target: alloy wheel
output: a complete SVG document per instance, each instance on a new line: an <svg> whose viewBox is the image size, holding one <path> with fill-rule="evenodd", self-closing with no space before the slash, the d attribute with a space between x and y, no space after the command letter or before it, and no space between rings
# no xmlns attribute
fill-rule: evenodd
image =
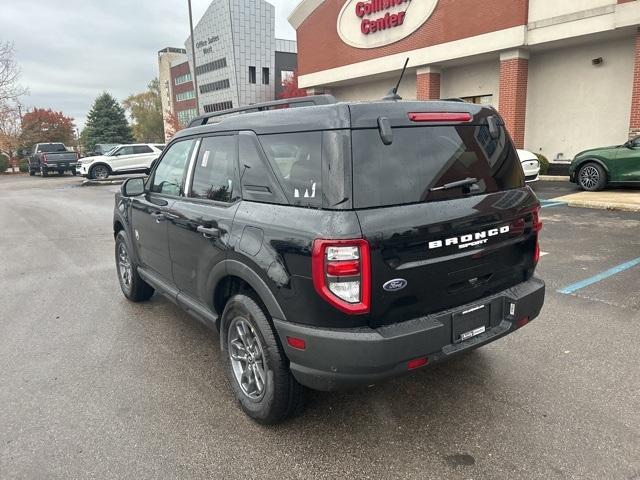
<svg viewBox="0 0 640 480"><path fill-rule="evenodd" d="M93 175L95 179L99 180L103 180L107 178L108 176L108 171L106 167L101 165L99 165L93 168Z"/></svg>
<svg viewBox="0 0 640 480"><path fill-rule="evenodd" d="M118 258L119 274L122 282L126 289L129 290L131 289L132 279L132 267L130 259L126 245L122 241L118 247Z"/></svg>
<svg viewBox="0 0 640 480"><path fill-rule="evenodd" d="M243 393L253 401L259 401L264 395L267 385L266 364L263 347L255 330L245 318L237 317L230 322L228 333L228 352L235 378Z"/></svg>
<svg viewBox="0 0 640 480"><path fill-rule="evenodd" d="M596 187L600 180L600 174L597 168L591 165L583 167L580 173L580 184L586 189L590 190Z"/></svg>

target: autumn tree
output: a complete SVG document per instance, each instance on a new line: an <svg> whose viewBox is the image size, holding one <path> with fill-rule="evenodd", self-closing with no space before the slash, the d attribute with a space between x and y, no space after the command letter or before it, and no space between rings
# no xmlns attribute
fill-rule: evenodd
<svg viewBox="0 0 640 480"><path fill-rule="evenodd" d="M303 97L307 96L306 90L298 87L298 73L296 69L292 75L282 81L283 91L279 94L279 98L283 99L292 98Z"/></svg>
<svg viewBox="0 0 640 480"><path fill-rule="evenodd" d="M171 112L164 116L167 124L167 128L165 134L167 140L175 135L179 131L185 127L185 125L182 125L178 117L175 113Z"/></svg>
<svg viewBox="0 0 640 480"><path fill-rule="evenodd" d="M20 138L21 144L25 149L37 143L50 142L61 142L70 145L74 144L74 134L75 126L73 122L73 118L67 117L61 112L57 112L50 109L35 108L31 111L25 113L22 119L22 130Z"/></svg>
<svg viewBox="0 0 640 480"><path fill-rule="evenodd" d="M4 104L0 104L0 153L6 156L7 158L12 159L17 155L21 143L20 116L17 108L6 103Z"/></svg>
<svg viewBox="0 0 640 480"><path fill-rule="evenodd" d="M128 110L133 121L133 134L137 141L145 143L151 143L164 142L164 126L162 110L160 87L159 80L156 78L148 84L147 91L129 96L123 103L126 109Z"/></svg>
<svg viewBox="0 0 640 480"><path fill-rule="evenodd" d="M115 98L105 91L104 93L97 97L87 117L86 125L81 135L81 142L85 151L93 151L96 144L103 143L111 143L116 144L131 143L133 140L131 129L127 120L124 108L119 104Z"/></svg>

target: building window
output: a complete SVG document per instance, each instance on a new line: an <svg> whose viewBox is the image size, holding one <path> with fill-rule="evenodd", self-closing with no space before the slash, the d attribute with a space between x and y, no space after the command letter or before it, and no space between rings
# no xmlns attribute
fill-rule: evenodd
<svg viewBox="0 0 640 480"><path fill-rule="evenodd" d="M249 66L249 83L252 84L256 84L256 67L254 66Z"/></svg>
<svg viewBox="0 0 640 480"><path fill-rule="evenodd" d="M461 99L466 102L483 105L492 105L493 103L493 95L479 95L481 96L461 97Z"/></svg>
<svg viewBox="0 0 640 480"><path fill-rule="evenodd" d="M191 109L189 109L178 111L177 114L178 119L181 126L185 126L189 124L191 120L192 120L197 117L197 112L195 108Z"/></svg>
<svg viewBox="0 0 640 480"><path fill-rule="evenodd" d="M268 85L270 82L270 72L268 67L263 67L262 70L262 82L264 85Z"/></svg>
<svg viewBox="0 0 640 480"><path fill-rule="evenodd" d="M192 90L176 94L176 100L179 101L183 101L193 99L195 98L195 91L193 90Z"/></svg>
<svg viewBox="0 0 640 480"><path fill-rule="evenodd" d="M191 73L188 73L184 75L177 76L174 81L175 85L179 85L192 81L192 78Z"/></svg>
<svg viewBox="0 0 640 480"><path fill-rule="evenodd" d="M227 63L226 58L222 58L196 67L196 75L202 75L202 74L218 70L227 67Z"/></svg>
<svg viewBox="0 0 640 480"><path fill-rule="evenodd" d="M281 73L281 84L286 83L284 82L288 81L293 78L294 74L294 72L292 71L282 70Z"/></svg>
<svg viewBox="0 0 640 480"><path fill-rule="evenodd" d="M199 88L201 94L225 89L230 88L230 83L228 79L223 79L225 80L218 81L211 83L200 85Z"/></svg>
<svg viewBox="0 0 640 480"><path fill-rule="evenodd" d="M226 110L233 108L233 104L232 101L227 101L223 102L204 105L204 110L206 113L210 113L215 112Z"/></svg>

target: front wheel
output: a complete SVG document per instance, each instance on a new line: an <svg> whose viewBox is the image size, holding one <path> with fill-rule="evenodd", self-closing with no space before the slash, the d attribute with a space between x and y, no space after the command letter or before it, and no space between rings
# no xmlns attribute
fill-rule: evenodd
<svg viewBox="0 0 640 480"><path fill-rule="evenodd" d="M116 235L115 250L115 257L118 277L122 292L128 299L134 302L140 302L149 300L154 293L154 289L140 277L137 271L137 266L132 257L130 243L127 234L122 230Z"/></svg>
<svg viewBox="0 0 640 480"><path fill-rule="evenodd" d="M104 180L109 177L109 172L108 168L104 165L97 165L93 167L92 167L89 173L90 174L90 178L98 180Z"/></svg>
<svg viewBox="0 0 640 480"><path fill-rule="evenodd" d="M578 184L583 190L590 191L597 191L601 190L606 186L607 180L606 173L600 165L596 163L588 163L581 167L578 173Z"/></svg>
<svg viewBox="0 0 640 480"><path fill-rule="evenodd" d="M225 368L229 382L242 409L249 416L261 424L274 424L282 421L296 413L303 405L304 387L297 382L290 371L287 360L264 310L254 299L246 295L239 294L229 299L222 316L222 332L225 349L224 356Z"/></svg>

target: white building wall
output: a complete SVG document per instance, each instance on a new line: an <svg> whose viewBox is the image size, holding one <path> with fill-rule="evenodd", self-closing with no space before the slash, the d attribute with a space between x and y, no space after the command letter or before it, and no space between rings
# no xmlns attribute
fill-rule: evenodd
<svg viewBox="0 0 640 480"><path fill-rule="evenodd" d="M533 54L530 58L526 125L525 148L536 153L542 153L551 160L562 154L564 159L571 159L576 153L589 148L623 143L628 137L633 78L634 50L633 38L621 39ZM603 57L604 63L598 66L592 65L592 59Z"/></svg>
<svg viewBox="0 0 640 480"><path fill-rule="evenodd" d="M442 71L441 80L441 98L454 98L489 95L493 95L492 105L497 107L499 103L499 61L496 57L496 61L492 61L449 68Z"/></svg>
<svg viewBox="0 0 640 480"><path fill-rule="evenodd" d="M398 79L397 77L383 79L370 82L365 82L352 85L336 87L329 87L328 92L334 95L338 100L347 101L356 101L379 100L383 98L396 84ZM398 93L406 100L416 100L416 74L415 70L411 71L406 72Z"/></svg>
<svg viewBox="0 0 640 480"><path fill-rule="evenodd" d="M616 0L529 0L529 22L536 22L542 20L561 16L616 4Z"/></svg>

